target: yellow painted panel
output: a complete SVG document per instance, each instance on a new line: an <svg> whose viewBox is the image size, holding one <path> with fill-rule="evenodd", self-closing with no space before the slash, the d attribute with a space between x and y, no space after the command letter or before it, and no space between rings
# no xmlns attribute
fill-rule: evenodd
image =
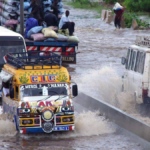
<svg viewBox="0 0 150 150"><path fill-rule="evenodd" d="M20 118L20 126L35 126L34 119L35 118ZM22 120L33 120L33 124L25 124L27 125L22 124Z"/></svg>
<svg viewBox="0 0 150 150"><path fill-rule="evenodd" d="M61 116L61 124L74 124L74 115L69 115L67 116ZM73 117L73 121L71 122L63 122L63 118L68 118L69 117Z"/></svg>
<svg viewBox="0 0 150 150"><path fill-rule="evenodd" d="M4 65L4 70L8 71L9 72L14 75L12 80L18 84L25 84L44 83L61 82L68 82L70 81L69 74L66 68L65 67L61 67L59 70L58 66L53 66L53 69L45 69L29 70L17 69L7 64ZM42 66L36 66L36 68L40 68ZM50 66L44 66L44 68L48 68ZM28 69L31 69L30 66L27 66Z"/></svg>

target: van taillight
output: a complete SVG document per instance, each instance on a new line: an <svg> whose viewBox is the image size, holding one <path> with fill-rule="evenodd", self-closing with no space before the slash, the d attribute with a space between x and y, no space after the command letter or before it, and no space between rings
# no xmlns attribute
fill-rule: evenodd
<svg viewBox="0 0 150 150"><path fill-rule="evenodd" d="M148 97L148 90L147 89L143 89L142 95L143 99L143 102L145 98Z"/></svg>

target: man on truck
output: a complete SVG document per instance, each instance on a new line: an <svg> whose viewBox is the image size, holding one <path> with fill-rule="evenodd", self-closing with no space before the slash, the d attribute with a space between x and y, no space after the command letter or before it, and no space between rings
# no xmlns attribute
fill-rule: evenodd
<svg viewBox="0 0 150 150"><path fill-rule="evenodd" d="M47 26L58 26L58 19L55 14L51 13L54 11L50 10L44 17L44 21L46 22Z"/></svg>
<svg viewBox="0 0 150 150"><path fill-rule="evenodd" d="M41 13L40 12L40 8L38 4L37 5L37 0L32 0L32 2L30 6L31 8L32 6L32 10L30 14L32 17L38 20L39 25L41 25L42 21Z"/></svg>
<svg viewBox="0 0 150 150"><path fill-rule="evenodd" d="M69 31L69 35L72 36L74 31L75 23L70 21L69 16L69 12L70 14L69 10L66 10L65 14L62 16L59 24L59 29L68 29Z"/></svg>

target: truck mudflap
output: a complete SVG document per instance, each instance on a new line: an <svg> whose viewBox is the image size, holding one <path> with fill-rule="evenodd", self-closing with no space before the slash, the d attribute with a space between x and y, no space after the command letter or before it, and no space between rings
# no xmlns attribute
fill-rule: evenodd
<svg viewBox="0 0 150 150"><path fill-rule="evenodd" d="M20 131L21 134L34 133L45 133L43 129L40 127L28 127L24 128L21 128ZM59 126L54 126L52 132L55 131L72 131L76 128L75 127L74 125L63 125Z"/></svg>

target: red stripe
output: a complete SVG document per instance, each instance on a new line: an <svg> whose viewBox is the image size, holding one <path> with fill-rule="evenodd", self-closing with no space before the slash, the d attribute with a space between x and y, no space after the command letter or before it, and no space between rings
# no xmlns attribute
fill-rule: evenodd
<svg viewBox="0 0 150 150"><path fill-rule="evenodd" d="M68 47L66 48L66 50L70 49L69 51L66 52L71 52L74 51L74 48ZM71 48L71 49L70 48Z"/></svg>
<svg viewBox="0 0 150 150"><path fill-rule="evenodd" d="M45 51L49 51L50 49L50 47L47 47Z"/></svg>
<svg viewBox="0 0 150 150"><path fill-rule="evenodd" d="M43 49L46 47L40 47L40 50L43 51Z"/></svg>
<svg viewBox="0 0 150 150"><path fill-rule="evenodd" d="M46 47L40 47L40 49L41 51L56 51L59 48L58 52L61 52L62 51L62 48L61 47L47 47L47 48ZM52 48L52 50L50 50ZM46 48L46 49L45 48ZM44 50L45 49L45 50Z"/></svg>
<svg viewBox="0 0 150 150"><path fill-rule="evenodd" d="M55 47L51 50L54 51L58 48L56 47Z"/></svg>
<svg viewBox="0 0 150 150"><path fill-rule="evenodd" d="M31 49L30 45L28 48L27 46L27 50L32 51L37 49L38 48L34 46L34 48L33 46L31 50L30 47Z"/></svg>

